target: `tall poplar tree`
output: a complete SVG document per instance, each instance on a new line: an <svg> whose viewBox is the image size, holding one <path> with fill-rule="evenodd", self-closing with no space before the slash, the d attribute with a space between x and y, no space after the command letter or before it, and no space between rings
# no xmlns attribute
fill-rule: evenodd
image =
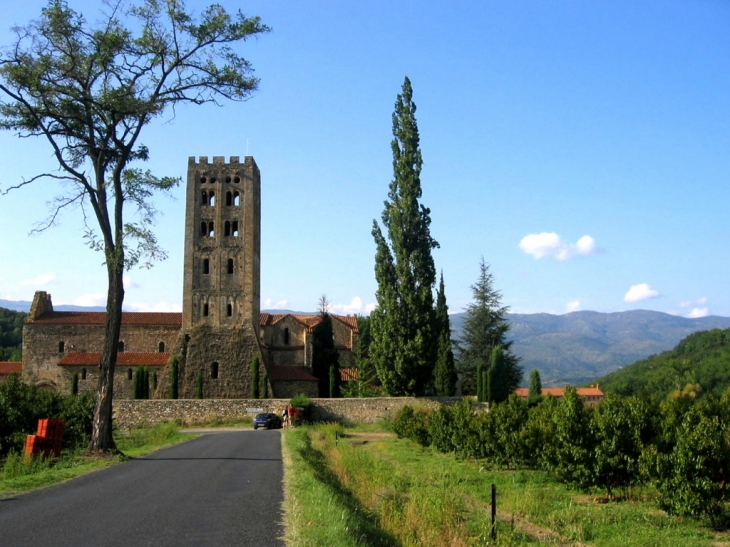
<svg viewBox="0 0 730 547"><path fill-rule="evenodd" d="M385 391L391 395L422 395L431 390L438 346L439 329L435 326L435 312L433 304L433 289L437 278L431 251L439 245L430 235L430 210L419 202L422 194L420 179L422 160L410 80L406 76L402 89L396 100L393 116L393 139L391 143L394 174L381 220L387 232L387 241L378 224L374 219L372 232L376 245L375 275L378 286L376 293L378 307L371 313L372 341L370 353Z"/></svg>
<svg viewBox="0 0 730 547"><path fill-rule="evenodd" d="M459 341L459 368L467 378L467 389L476 390L476 372L480 365L485 371L490 367L492 349L495 345L501 347L508 393L513 392L521 383L523 372L518 359L511 351L512 342L505 339L510 326L505 316L509 308L501 305L501 293L493 287L493 276L489 270L489 266L482 257L480 264L480 274L476 283L471 286L474 302L468 305L462 329L462 335Z"/></svg>
<svg viewBox="0 0 730 547"><path fill-rule="evenodd" d="M436 322L440 332L438 340L438 351L434 377L436 394L440 396L452 396L455 392L457 377L454 362L454 357L452 347L450 322L448 314L448 307L446 301L443 273L441 273L439 287L437 292L436 315Z"/></svg>

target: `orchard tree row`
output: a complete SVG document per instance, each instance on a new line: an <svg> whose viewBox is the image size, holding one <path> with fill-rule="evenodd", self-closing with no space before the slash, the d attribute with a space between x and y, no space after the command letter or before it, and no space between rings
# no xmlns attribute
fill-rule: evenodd
<svg viewBox="0 0 730 547"><path fill-rule="evenodd" d="M582 490L604 489L610 498L626 497L632 487L651 484L658 492L658 505L669 513L709 519L714 525L725 516L726 484L730 467L730 432L725 425L730 419L730 389L722 397L708 396L698 401L688 396L673 397L661 402L609 394L595 409L586 406L573 388L566 388L564 396L560 401L548 396L533 405L514 395L502 403L493 404L488 412L474 412L471 401L465 400L451 407L443 406L434 411L405 407L394 417L393 428L397 434L445 453L453 453L460 457L486 460L493 465L510 469L523 468L544 470L560 482Z"/></svg>

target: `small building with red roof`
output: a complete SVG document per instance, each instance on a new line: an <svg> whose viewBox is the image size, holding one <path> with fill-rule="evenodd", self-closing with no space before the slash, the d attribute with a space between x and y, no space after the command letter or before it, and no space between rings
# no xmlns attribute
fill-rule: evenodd
<svg viewBox="0 0 730 547"><path fill-rule="evenodd" d="M586 406L593 407L597 406L605 397L604 393L601 391L598 384L597 384L587 388L575 388L578 396L582 397ZM564 396L564 388L542 388L542 396L552 396L559 400ZM529 396L529 388L519 388L515 390L515 394L520 397L525 398Z"/></svg>

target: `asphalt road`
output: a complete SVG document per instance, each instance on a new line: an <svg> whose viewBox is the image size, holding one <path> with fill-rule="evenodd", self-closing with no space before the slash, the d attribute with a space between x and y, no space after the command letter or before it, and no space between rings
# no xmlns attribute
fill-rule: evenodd
<svg viewBox="0 0 730 547"><path fill-rule="evenodd" d="M279 430L244 431L206 434L188 442L51 487L24 495L0 501L0 546L97 546L232 546L279 547L284 546L281 509L283 499L282 482L283 476Z"/></svg>

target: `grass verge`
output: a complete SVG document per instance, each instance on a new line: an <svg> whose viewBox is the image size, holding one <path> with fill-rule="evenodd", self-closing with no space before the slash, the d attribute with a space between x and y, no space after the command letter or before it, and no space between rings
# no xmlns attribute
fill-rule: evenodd
<svg viewBox="0 0 730 547"><path fill-rule="evenodd" d="M653 505L651 491L637 491L632 501L599 503L592 497L566 488L538 471L505 471L486 469L482 462L463 461L394 437L383 430L341 427L334 424L287 430L284 435L287 537L289 546L332 545L457 546L498 545L588 545L599 547L671 545L680 547L730 546L728 533L715 532L695 521L668 516ZM490 540L490 486L493 482L497 485L499 509L503 519L498 523L498 541Z"/></svg>
<svg viewBox="0 0 730 547"><path fill-rule="evenodd" d="M136 428L124 434L115 435L116 446L125 454L103 458L88 456L81 450L70 452L65 451L59 460L47 460L36 458L24 463L22 454L10 453L3 463L0 472L0 499L18 495L66 481L87 473L119 463L131 457L139 457L155 451L190 439L195 436L179 434L177 426L173 423L164 423L149 427Z"/></svg>

